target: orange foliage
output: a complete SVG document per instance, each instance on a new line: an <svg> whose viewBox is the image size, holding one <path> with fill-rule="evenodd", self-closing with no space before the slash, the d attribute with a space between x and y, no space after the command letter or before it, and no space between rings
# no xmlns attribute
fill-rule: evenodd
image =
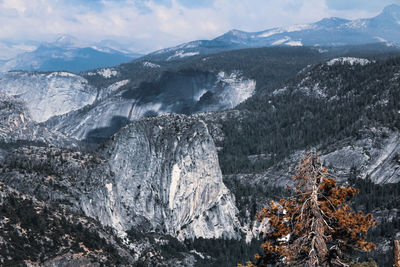
<svg viewBox="0 0 400 267"><path fill-rule="evenodd" d="M268 264L280 262L287 265L305 264L309 266L328 266L333 262L341 259L342 254L353 249L368 251L376 248L373 243L365 241L367 232L371 227L376 225L376 221L371 214L365 215L353 211L351 207L347 204L351 198L358 190L349 186L339 186L335 180L321 164L319 158L315 152L309 152L306 157L301 160L294 179L296 195L289 198L282 199L278 202L271 201L270 206L265 208L257 215L260 222L267 218L270 231L264 233L266 241L262 246L265 254L256 259L258 266L263 266Z"/></svg>

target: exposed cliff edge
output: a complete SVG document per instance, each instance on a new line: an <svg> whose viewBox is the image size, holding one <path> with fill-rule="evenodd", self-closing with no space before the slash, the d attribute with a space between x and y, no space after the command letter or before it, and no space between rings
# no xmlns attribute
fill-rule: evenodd
<svg viewBox="0 0 400 267"><path fill-rule="evenodd" d="M77 147L78 145L76 140L69 138L58 132L49 130L45 127L40 125L33 121L31 115L26 106L25 102L20 99L0 93L0 143L4 146L8 146L12 143L18 143L21 145L31 143L46 145L48 146Z"/></svg>
<svg viewBox="0 0 400 267"><path fill-rule="evenodd" d="M167 71L162 73L151 82L144 82L137 84L129 79L119 80L108 87L99 89L98 99L92 104L66 114L53 117L45 123L48 127L59 131L70 137L91 142L100 143L104 141L128 123L143 117L172 113L181 114L192 114L197 112L223 110L233 108L255 94L256 82L246 77L238 71L233 71L228 73L221 71L217 73L198 71Z"/></svg>
<svg viewBox="0 0 400 267"><path fill-rule="evenodd" d="M10 150L2 155L1 162L4 170L0 180L23 192L47 201L67 201L74 210L82 209L86 215L97 219L104 225L111 226L122 235L133 227L144 232L155 231L176 237L180 240L198 238L240 238L240 224L237 218L238 211L233 196L223 182L215 145L205 123L197 118L180 115L166 115L153 118L142 119L126 126L106 143L100 152L104 156L56 148L43 148L30 147Z"/></svg>
<svg viewBox="0 0 400 267"><path fill-rule="evenodd" d="M111 226L116 234L124 239L124 245L129 250L134 261L143 261L151 252L164 261L175 259L175 255L164 255L163 248L176 238L180 240L202 238L241 239L241 229L234 197L223 182L215 145L205 123L198 118L181 115L165 115L157 117L142 119L126 126L109 140L98 152L89 153L54 147L38 146L13 147L0 150L0 181L24 194L53 205L95 219L104 227ZM189 267L194 264L194 256L182 244L177 257L182 261L190 261Z"/></svg>
<svg viewBox="0 0 400 267"><path fill-rule="evenodd" d="M66 72L39 73L31 72L22 72L13 72L5 73L0 75L0 83L1 85L0 92L12 96L16 96L25 101L32 117L37 122L43 122L55 115L61 115L81 108L86 105L91 104L96 99L97 89L88 84L88 81L80 76Z"/></svg>
<svg viewBox="0 0 400 267"><path fill-rule="evenodd" d="M141 227L147 230L157 230L174 236L181 240L198 237L209 238L239 238L239 222L236 216L238 211L234 203L234 198L223 183L215 146L206 126L203 121L180 115L169 115L139 120L125 127L112 138L105 146L104 150L114 176L101 188L97 188L85 197L82 202L83 209L87 215L98 218L103 224L112 226L116 229L122 231L129 230L132 226Z"/></svg>

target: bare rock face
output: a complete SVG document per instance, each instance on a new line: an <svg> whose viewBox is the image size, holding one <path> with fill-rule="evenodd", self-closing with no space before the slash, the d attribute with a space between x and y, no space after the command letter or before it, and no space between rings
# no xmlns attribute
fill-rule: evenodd
<svg viewBox="0 0 400 267"><path fill-rule="evenodd" d="M328 153L322 157L328 166L333 166L334 173L341 179L346 179L350 172L351 168L357 169L359 173L358 176L363 179L368 178L376 184L395 183L399 182L400 172L400 145L399 141L400 139L399 132L391 130L385 127L375 127L360 131L358 140L346 142L341 146L335 147L335 151Z"/></svg>
<svg viewBox="0 0 400 267"><path fill-rule="evenodd" d="M26 103L20 99L0 93L0 143L25 142L30 142L41 143L54 146L75 147L78 145L76 141L70 138L69 138L58 132L49 130L45 127L40 125L33 121L31 115L26 106Z"/></svg>
<svg viewBox="0 0 400 267"><path fill-rule="evenodd" d="M87 215L98 218L103 224L111 226L120 231L125 231L134 226L148 230L157 230L174 236L181 240L195 237L212 238L239 238L239 223L236 216L238 211L235 205L233 197L223 183L215 146L204 122L199 120L179 115L172 115L140 120L125 127L107 143L104 150L114 176L105 182L104 187L94 191L82 200L83 209Z"/></svg>
<svg viewBox="0 0 400 267"><path fill-rule="evenodd" d="M141 118L159 114L175 113L180 114L192 114L200 112L223 110L233 108L250 97L255 93L256 81L246 78L240 71L234 71L230 73L221 72L217 73L197 71L183 72L171 72L164 72L150 81L141 83L120 76L117 81L107 87L99 87L99 92L95 101L91 104L68 113L50 118L45 124L50 128L59 131L70 137L91 142L100 143L104 141L128 123Z"/></svg>
<svg viewBox="0 0 400 267"><path fill-rule="evenodd" d="M17 96L25 101L33 119L37 122L43 122L55 115L61 115L80 108L93 102L96 98L97 90L88 84L88 81L80 76L66 72L36 73L22 72L13 72L5 73L0 75L0 83L1 85L0 92L12 96Z"/></svg>

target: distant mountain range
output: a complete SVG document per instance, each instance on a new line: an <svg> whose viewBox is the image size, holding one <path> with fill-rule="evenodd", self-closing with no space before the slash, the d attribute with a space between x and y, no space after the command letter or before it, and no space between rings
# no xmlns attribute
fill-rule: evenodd
<svg viewBox="0 0 400 267"><path fill-rule="evenodd" d="M366 19L348 20L334 17L323 19L315 23L268 29L260 32L248 32L237 30L232 30L212 40L199 40L182 44L178 46L157 51L148 55L148 58L155 60L174 60L189 56L212 53L229 50L244 48L264 47L273 46L309 46L326 47L352 45L358 45L374 43L384 43L389 46L400 44L400 6L392 4L386 7L378 16Z"/></svg>
<svg viewBox="0 0 400 267"><path fill-rule="evenodd" d="M10 59L0 61L0 72L4 72L12 70L39 71L67 71L76 73L82 71L116 65L130 61L141 56L141 54L131 52L123 49L115 48L114 43L104 42L89 46L85 46L79 45L76 39L70 36L62 36L54 42L50 43L43 43L34 48L29 51L20 53Z"/></svg>
<svg viewBox="0 0 400 267"><path fill-rule="evenodd" d="M376 17L364 19L348 20L334 17L326 18L314 23L308 24L274 28L258 32L247 32L234 29L212 40L198 40L153 52L143 57L144 60L163 61L177 60L188 57L245 48L280 46L304 46L327 47L358 45L377 43L383 43L388 46L396 46L400 44L400 6L392 4L388 6ZM39 44L30 42L26 44L12 45L12 49L5 42L0 42L0 50L4 52L0 54L0 73L12 70L39 71L67 71L75 73L92 69L110 67L133 60L142 56L127 49L113 40L105 40L92 45L82 45L74 38L70 36L63 36L52 43L43 43ZM4 54L10 54L11 58L4 59Z"/></svg>

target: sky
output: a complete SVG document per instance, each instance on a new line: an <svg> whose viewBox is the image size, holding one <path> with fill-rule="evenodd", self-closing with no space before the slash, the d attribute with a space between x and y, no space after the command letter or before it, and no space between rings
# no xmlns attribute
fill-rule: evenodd
<svg viewBox="0 0 400 267"><path fill-rule="evenodd" d="M136 52L145 53L199 39L212 39L232 29L238 29L246 31L259 31L274 27L315 22L323 18L335 16L350 19L374 17L388 4L400 4L400 0L0 0L0 54L12 43L14 48L22 49L29 49L31 42L50 42L56 40L59 36L68 35L74 36L82 45L97 43L103 40L109 40L117 42Z"/></svg>

